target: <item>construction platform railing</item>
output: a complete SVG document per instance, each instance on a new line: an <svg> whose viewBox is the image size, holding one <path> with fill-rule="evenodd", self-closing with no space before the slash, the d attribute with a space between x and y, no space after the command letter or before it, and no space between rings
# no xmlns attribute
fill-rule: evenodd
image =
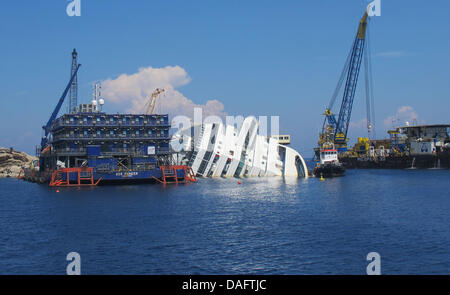
<svg viewBox="0 0 450 295"><path fill-rule="evenodd" d="M54 129L55 128L67 126L79 127L88 126L92 126L107 127L111 126L115 127L119 126L128 127L138 126L159 127L172 127L168 122L155 122L157 121L149 122L133 122L128 121L124 122L120 120L118 121L76 121L69 122L67 121L57 121L52 125Z"/></svg>
<svg viewBox="0 0 450 295"><path fill-rule="evenodd" d="M197 179L191 167L190 166L182 165L168 165L166 166L160 166L161 174L162 174L161 179L155 178L158 181L163 184L165 184L176 183L174 184L182 183L197 182ZM183 171L183 176L180 177L179 172Z"/></svg>
<svg viewBox="0 0 450 295"><path fill-rule="evenodd" d="M125 140L129 139L140 140L155 140L159 139L168 140L172 138L167 134L148 134L143 132L139 134L132 133L134 134L129 134L125 135L121 133L109 134L110 133L102 134L72 134L68 133L62 134L54 134L53 137L52 142L71 140L76 141L74 140L86 139L90 140L97 139L116 139Z"/></svg>
<svg viewBox="0 0 450 295"><path fill-rule="evenodd" d="M50 186L59 186L57 187L66 186L96 186L101 180L101 178L95 182L94 179L93 167L77 167L75 168L65 168L54 171L52 174L50 182Z"/></svg>

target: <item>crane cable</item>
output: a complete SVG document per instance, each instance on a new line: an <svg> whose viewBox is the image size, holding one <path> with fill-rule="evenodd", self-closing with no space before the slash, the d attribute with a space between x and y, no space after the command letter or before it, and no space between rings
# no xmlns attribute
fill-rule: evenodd
<svg viewBox="0 0 450 295"><path fill-rule="evenodd" d="M336 101L337 96L339 95L340 91L342 88L343 82L346 77L348 70L350 66L350 62L352 54L352 52L355 42L357 42L359 27L357 31L356 30L355 38L354 42L352 42L348 55L341 73L337 84L334 91L331 99L328 106L328 110L332 110L334 105ZM325 130L325 127L327 123L327 117L325 116L322 127L322 134Z"/></svg>
<svg viewBox="0 0 450 295"><path fill-rule="evenodd" d="M345 63L339 79L335 89L333 93L332 97L328 106L328 108L330 111L333 107L337 97L342 87L343 81L348 71L349 66L352 52L352 48L354 47L354 42L353 42L350 49Z"/></svg>
<svg viewBox="0 0 450 295"><path fill-rule="evenodd" d="M347 74L349 66L350 66L350 61L352 53L352 49L354 46L354 42L356 42L356 37L355 40L352 44L349 51L346 61L342 70L341 74L330 101L327 109L331 111L332 110L335 103L336 99L339 94L342 87L343 82ZM327 124L327 116L325 116L324 119L322 127L322 133L324 133L326 124Z"/></svg>

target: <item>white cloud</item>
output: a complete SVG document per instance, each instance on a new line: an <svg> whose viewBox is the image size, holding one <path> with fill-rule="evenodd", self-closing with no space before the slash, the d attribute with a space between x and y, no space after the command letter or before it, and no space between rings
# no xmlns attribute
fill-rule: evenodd
<svg viewBox="0 0 450 295"><path fill-rule="evenodd" d="M209 100L203 105L197 104L187 98L180 92L176 88L183 86L191 82L191 79L185 70L179 66L169 66L162 68L151 68L153 67L140 68L137 73L131 74L122 74L118 77L114 79L107 79L102 82L102 97L104 97L107 103L112 103L127 112L134 113L145 113L145 105L150 95L154 92L156 88L164 88L166 91L158 97L155 112L167 113L172 116L179 115L185 115L193 118L193 111L195 107L199 107L203 109L203 116L215 115L224 116L224 105L219 101L215 99Z"/></svg>
<svg viewBox="0 0 450 295"><path fill-rule="evenodd" d="M418 115L413 108L414 107L408 106L401 106L397 111L395 115L387 117L384 121L384 125L386 128L390 128L395 127L401 125L406 125L406 122L409 122L411 124L414 122L418 122Z"/></svg>

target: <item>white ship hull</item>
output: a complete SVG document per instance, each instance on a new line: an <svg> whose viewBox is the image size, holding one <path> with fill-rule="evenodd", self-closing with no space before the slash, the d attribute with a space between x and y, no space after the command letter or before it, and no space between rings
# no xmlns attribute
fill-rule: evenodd
<svg viewBox="0 0 450 295"><path fill-rule="evenodd" d="M210 177L256 177L273 176L308 177L308 170L302 156L295 150L287 146L279 144L277 139L258 135L258 121L253 117L247 117L239 130L233 126L228 126L218 123L208 123L179 131L173 135L171 142L172 148L179 153L174 155L174 160L177 164L190 165L197 176Z"/></svg>

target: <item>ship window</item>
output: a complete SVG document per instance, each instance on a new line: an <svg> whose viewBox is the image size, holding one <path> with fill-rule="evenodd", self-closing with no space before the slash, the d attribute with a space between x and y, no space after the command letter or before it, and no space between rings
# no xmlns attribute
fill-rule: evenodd
<svg viewBox="0 0 450 295"><path fill-rule="evenodd" d="M135 133L137 135L139 135L140 131L139 133L139 130L136 130Z"/></svg>
<svg viewBox="0 0 450 295"><path fill-rule="evenodd" d="M99 130L97 130L97 135L101 135L101 131Z"/></svg>
<svg viewBox="0 0 450 295"><path fill-rule="evenodd" d="M88 131L86 130L84 130L83 133L84 135L88 135Z"/></svg>
<svg viewBox="0 0 450 295"><path fill-rule="evenodd" d="M96 118L97 122L100 122L102 120L98 117Z"/></svg>
<svg viewBox="0 0 450 295"><path fill-rule="evenodd" d="M83 121L86 122L87 122L87 118L83 118Z"/></svg>
<svg viewBox="0 0 450 295"><path fill-rule="evenodd" d="M122 133L124 135L128 134L127 133L126 130L123 130Z"/></svg>
<svg viewBox="0 0 450 295"><path fill-rule="evenodd" d="M114 131L112 130L110 130L110 134L113 135L114 133Z"/></svg>
<svg viewBox="0 0 450 295"><path fill-rule="evenodd" d="M113 122L114 120L112 116L110 119L110 122Z"/></svg>

